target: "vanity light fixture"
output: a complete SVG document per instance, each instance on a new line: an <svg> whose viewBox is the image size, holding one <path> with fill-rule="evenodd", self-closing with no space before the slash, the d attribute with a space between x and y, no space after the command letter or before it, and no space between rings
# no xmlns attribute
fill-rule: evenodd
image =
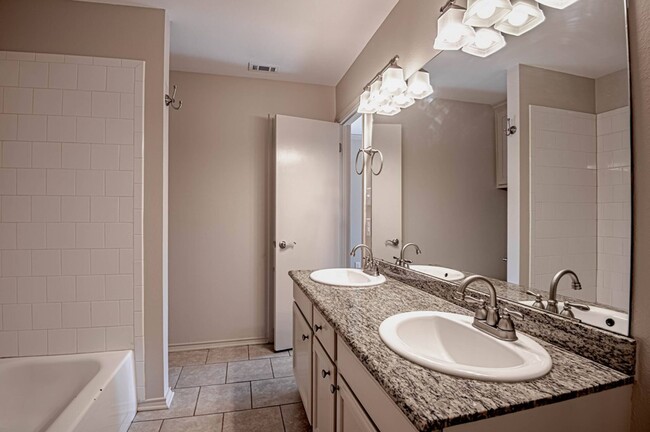
<svg viewBox="0 0 650 432"><path fill-rule="evenodd" d="M484 58L496 52L505 47L506 43L505 39L500 32L491 28L481 28L476 30L476 37L471 43L462 48L463 52Z"/></svg>
<svg viewBox="0 0 650 432"><path fill-rule="evenodd" d="M495 29L507 34L515 36L519 36L531 30L540 24L545 21L545 15L536 2L532 0L514 0L512 3L513 8L503 19L494 26Z"/></svg>
<svg viewBox="0 0 650 432"><path fill-rule="evenodd" d="M385 94L392 96L396 96L406 91L407 85L404 79L403 71L401 67L395 65L390 67L384 71L382 75L380 91Z"/></svg>
<svg viewBox="0 0 650 432"><path fill-rule="evenodd" d="M407 94L416 99L423 99L432 94L433 93L433 89L430 83L430 78L429 73L425 70L421 69L413 74L408 81L408 85Z"/></svg>
<svg viewBox="0 0 650 432"><path fill-rule="evenodd" d="M415 99L407 94L408 93L402 93L398 95L397 95L392 98L392 105L393 105L401 109L407 108L414 104L415 103Z"/></svg>
<svg viewBox="0 0 650 432"><path fill-rule="evenodd" d="M378 107L370 100L371 96L370 90L365 90L362 94L360 98L360 102L359 107L357 111L362 114L374 114L377 110Z"/></svg>
<svg viewBox="0 0 650 432"><path fill-rule="evenodd" d="M376 113L382 115L389 116L393 116L401 112L401 108L391 103L389 103L379 107L379 108Z"/></svg>
<svg viewBox="0 0 650 432"><path fill-rule="evenodd" d="M463 18L465 14L465 9L455 4L455 0L450 0L440 9L441 14L438 20L438 32L434 42L434 49L439 50L458 50L471 42L475 36L475 32L472 27L463 23Z"/></svg>
<svg viewBox="0 0 650 432"><path fill-rule="evenodd" d="M564 9L569 6L577 2L579 0L538 0L538 4L539 3L546 6L558 9Z"/></svg>
<svg viewBox="0 0 650 432"><path fill-rule="evenodd" d="M475 27L490 27L503 19L512 9L512 5L510 0L468 0L468 6L463 18L463 23Z"/></svg>
<svg viewBox="0 0 650 432"><path fill-rule="evenodd" d="M382 92L381 86L382 88L382 83L379 79L372 83L369 88L370 96L370 102L374 104L378 108L389 103L391 99L391 96L383 91Z"/></svg>

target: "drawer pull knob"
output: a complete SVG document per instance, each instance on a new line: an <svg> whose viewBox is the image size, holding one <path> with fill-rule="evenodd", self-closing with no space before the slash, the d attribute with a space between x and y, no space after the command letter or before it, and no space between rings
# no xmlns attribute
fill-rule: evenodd
<svg viewBox="0 0 650 432"><path fill-rule="evenodd" d="M330 387L330 391L333 395L338 389L338 386L334 385L335 384L331 384Z"/></svg>
<svg viewBox="0 0 650 432"><path fill-rule="evenodd" d="M321 372L321 374L322 378L326 378L327 376L331 374L331 372L329 371L327 371L323 369Z"/></svg>
<svg viewBox="0 0 650 432"><path fill-rule="evenodd" d="M303 342L304 341L308 339L309 339L309 335L304 335L303 333L302 338Z"/></svg>
<svg viewBox="0 0 650 432"><path fill-rule="evenodd" d="M314 327L314 331L317 332L320 330L322 330L323 327L321 325L315 324Z"/></svg>

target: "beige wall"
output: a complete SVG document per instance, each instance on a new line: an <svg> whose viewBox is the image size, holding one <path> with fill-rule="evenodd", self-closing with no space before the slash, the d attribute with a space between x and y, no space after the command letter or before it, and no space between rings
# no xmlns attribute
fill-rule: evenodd
<svg viewBox="0 0 650 432"><path fill-rule="evenodd" d="M530 156L529 147L529 105L535 105L595 114L595 81L589 78L523 65L517 67L519 100L518 106L510 101L513 95L509 93L508 116L514 118L518 129L517 133L508 139L508 146L518 145L519 151L519 225L520 229L518 242L520 255L519 264L519 284L529 286L529 200L529 160ZM509 165L513 158L509 155Z"/></svg>
<svg viewBox="0 0 650 432"><path fill-rule="evenodd" d="M436 99L430 103L423 101L393 117L375 116L375 123L394 123L402 125L402 182L403 236L404 242L415 242L422 248L422 255L417 258L418 262L444 265L505 280L506 266L502 259L506 255L507 221L507 191L495 187L495 154L494 109L489 105Z"/></svg>
<svg viewBox="0 0 650 432"><path fill-rule="evenodd" d="M145 60L145 112L144 137L145 141L144 250L146 361L146 395L148 399L164 396L166 376L163 372L163 267L162 220L163 216L163 186L164 110L162 102L165 59L164 45L165 37L165 12L160 10L87 3L68 0L1 0L0 5L0 49L18 51L80 55Z"/></svg>
<svg viewBox="0 0 650 432"><path fill-rule="evenodd" d="M636 380L633 392L632 432L645 432L650 430L650 315L648 311L650 307L650 243L650 170L650 125L647 121L650 117L650 2L643 0L630 0L629 20L630 25L631 74L633 125L633 266L632 274L633 284L632 294L631 333L638 343L638 362Z"/></svg>
<svg viewBox="0 0 650 432"><path fill-rule="evenodd" d="M335 118L334 88L330 87L265 80L178 72L171 72L171 83L178 85L184 108L170 114L170 296L169 344L182 344L256 338L267 338L267 317L266 262L269 249L267 222L269 216L266 198L268 159L270 155L270 133L267 115L281 114L330 121Z"/></svg>
<svg viewBox="0 0 650 432"><path fill-rule="evenodd" d="M596 104L596 113L599 114L629 105L629 74L627 68L622 70L606 75L595 80Z"/></svg>

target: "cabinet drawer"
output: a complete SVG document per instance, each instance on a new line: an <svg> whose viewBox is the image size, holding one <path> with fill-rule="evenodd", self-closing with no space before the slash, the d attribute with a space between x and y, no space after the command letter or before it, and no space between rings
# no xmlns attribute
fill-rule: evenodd
<svg viewBox="0 0 650 432"><path fill-rule="evenodd" d="M295 302L298 306L301 312L305 318L311 328L312 322L312 303L302 290L294 283L293 288L293 297Z"/></svg>
<svg viewBox="0 0 650 432"><path fill-rule="evenodd" d="M313 327L314 334L321 343L323 347L332 360L336 361L336 334L333 328L325 319L317 308L313 308Z"/></svg>

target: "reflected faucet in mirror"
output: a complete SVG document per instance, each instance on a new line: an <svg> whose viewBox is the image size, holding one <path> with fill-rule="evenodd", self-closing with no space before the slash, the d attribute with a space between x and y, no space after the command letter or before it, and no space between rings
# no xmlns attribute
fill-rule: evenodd
<svg viewBox="0 0 650 432"><path fill-rule="evenodd" d="M413 243L407 243L401 249L399 257L392 257L396 260L395 263L397 265L406 268L410 268L411 260L405 259L405 252L407 248L411 246L415 248L416 254L418 255L422 253L420 248L417 244Z"/></svg>
<svg viewBox="0 0 650 432"><path fill-rule="evenodd" d="M373 276L379 276L379 268L373 256L371 248L364 244L358 244L350 251L350 256L355 256L357 250L361 248L365 249L368 253L367 257L364 256L362 261L363 261L362 269L364 273Z"/></svg>
<svg viewBox="0 0 650 432"><path fill-rule="evenodd" d="M582 285L576 273L569 269L564 269L555 274L551 282L549 292L549 299L546 305L544 305L543 298L541 294L528 290L527 294L535 297L535 302L531 305L534 307L546 310L553 313L560 313L560 315L571 318L576 318L571 308L575 308L584 311L589 311L590 307L586 305L570 301L564 301L562 312L559 312L557 298L557 289L561 280L565 275L569 275L572 279L571 286L573 290L582 290Z"/></svg>

